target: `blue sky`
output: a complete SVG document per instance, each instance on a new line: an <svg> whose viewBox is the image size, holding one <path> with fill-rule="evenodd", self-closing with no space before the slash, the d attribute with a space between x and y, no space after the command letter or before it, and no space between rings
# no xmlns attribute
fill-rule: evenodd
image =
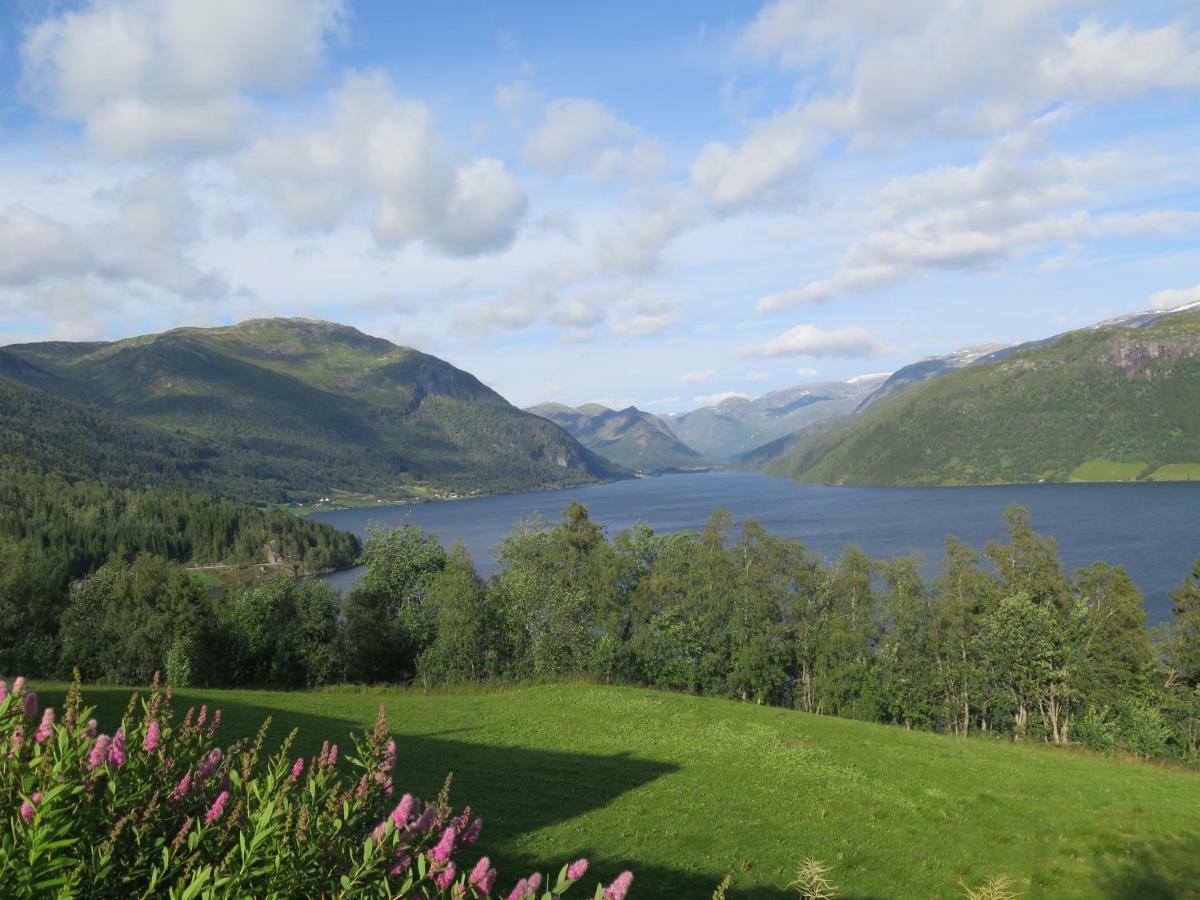
<svg viewBox="0 0 1200 900"><path fill-rule="evenodd" d="M1040 337L1131 310L1200 300L1200 12L1189 2L784 0L762 3L403 3L342 0L82 0L13 0L0 23L0 343L45 339L108 339L183 325L223 324L265 314L331 318L450 359L522 405L548 400L637 404L657 412L687 409L720 397L886 370L959 347Z"/></svg>

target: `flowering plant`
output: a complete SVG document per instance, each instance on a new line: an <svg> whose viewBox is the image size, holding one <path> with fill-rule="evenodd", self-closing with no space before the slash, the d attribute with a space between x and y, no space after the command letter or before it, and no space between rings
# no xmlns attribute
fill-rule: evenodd
<svg viewBox="0 0 1200 900"><path fill-rule="evenodd" d="M493 896L498 874L485 856L468 866L464 859L483 827L467 807L456 813L448 802L450 778L436 801L423 803L409 794L395 796L396 752L382 707L374 731L354 738L350 753L327 741L313 761L290 756L295 730L272 756L262 753L269 718L252 740L239 740L223 748L215 742L222 713L193 707L177 722L169 690L154 682L144 700L135 694L113 734L101 733L75 681L60 716L52 709L39 710L36 694L18 677L10 688L0 680L0 882L8 896L73 895L133 896L160 895L179 899L228 897L338 897L479 898ZM554 900L585 876L587 859L564 865L554 881L537 873L521 879L506 896L510 900ZM597 886L595 900L624 900L633 876L627 871L608 886Z"/></svg>

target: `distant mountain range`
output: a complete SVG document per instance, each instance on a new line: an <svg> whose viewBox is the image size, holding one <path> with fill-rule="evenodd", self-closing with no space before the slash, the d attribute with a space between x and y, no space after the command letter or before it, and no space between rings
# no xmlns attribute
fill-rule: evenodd
<svg viewBox="0 0 1200 900"><path fill-rule="evenodd" d="M258 503L306 499L336 491L393 499L435 492L534 490L629 476L628 472L587 449L557 425L516 408L473 376L442 360L341 325L302 319L261 319L221 328L185 328L107 343L37 343L0 347L0 465L47 468L137 486L176 479Z"/></svg>
<svg viewBox="0 0 1200 900"><path fill-rule="evenodd" d="M729 460L821 420L850 413L887 380L888 374L875 375L864 375L842 381L812 383L770 392L756 398L732 397L714 406L703 407L666 418L669 427L683 442L703 455Z"/></svg>
<svg viewBox="0 0 1200 900"><path fill-rule="evenodd" d="M632 406L617 411L595 403L574 408L553 402L530 407L527 411L556 423L590 449L619 465L637 472L653 474L668 472L695 471L714 467L713 463L682 441L661 418Z"/></svg>
<svg viewBox="0 0 1200 900"><path fill-rule="evenodd" d="M1162 480L1200 479L1200 303L1173 310L1135 313L1047 339L1000 349L988 348L925 361L898 371L853 414L827 430L796 434L782 444L760 450L752 462L770 472L814 482L898 485L976 484L1004 482Z"/></svg>

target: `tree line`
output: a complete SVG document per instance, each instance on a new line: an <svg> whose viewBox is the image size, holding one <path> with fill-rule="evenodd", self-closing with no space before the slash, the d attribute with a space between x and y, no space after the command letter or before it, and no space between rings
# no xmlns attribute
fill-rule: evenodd
<svg viewBox="0 0 1200 900"><path fill-rule="evenodd" d="M195 593L205 594L182 567L186 565L252 567L272 563L292 573L322 571L352 565L362 549L356 536L317 522L200 493L168 489L128 490L81 478L9 470L0 479L0 622L0 670L46 673L58 666L65 624L83 597L92 596L118 572L136 578L154 617ZM100 612L119 614L106 599Z"/></svg>
<svg viewBox="0 0 1200 900"><path fill-rule="evenodd" d="M460 544L449 550L413 526L373 532L363 549L364 579L343 597L316 580L274 578L231 590L217 601L171 576L169 565L150 557L110 563L74 587L61 619L57 664L62 671L78 666L86 680L145 681L160 667L173 677L207 685L301 687L332 683L479 683L581 675L963 735L982 733L1187 759L1200 758L1200 564L1173 595L1174 622L1148 630L1139 591L1121 569L1101 562L1072 573L1064 571L1053 540L1037 534L1021 507L1007 512L1007 539L978 550L950 537L936 578L926 579L918 557L875 561L853 546L829 564L795 540L769 533L754 519L735 525L729 513L717 511L702 531L661 534L639 525L611 538L574 502L557 525L541 520L522 524L496 548L503 570L485 582Z"/></svg>

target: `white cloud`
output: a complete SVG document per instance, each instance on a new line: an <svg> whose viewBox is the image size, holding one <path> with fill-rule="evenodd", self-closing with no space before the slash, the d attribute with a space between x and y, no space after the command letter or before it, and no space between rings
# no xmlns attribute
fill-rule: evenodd
<svg viewBox="0 0 1200 900"><path fill-rule="evenodd" d="M498 250L510 245L527 208L525 194L501 160L483 157L456 165L439 142L429 108L419 101L397 98L384 74L350 74L329 98L323 114L311 128L277 132L258 139L236 162L246 184L264 194L280 216L300 229L330 229L363 208L370 210L373 234L379 245L392 248L420 239L442 253L467 256Z"/></svg>
<svg viewBox="0 0 1200 900"><path fill-rule="evenodd" d="M745 378L750 381L759 381L764 380L769 377L770 373L763 371L753 371L746 373Z"/></svg>
<svg viewBox="0 0 1200 900"><path fill-rule="evenodd" d="M692 167L692 179L718 211L796 205L814 165L834 142L849 137L852 146L928 140L931 136L990 135L1018 127L1046 110L1135 98L1155 89L1200 88L1200 31L1177 23L1143 29L1127 24L1110 25L1089 16L1073 27L1064 27L1064 13L1079 0L1026 0L1017 3L857 0L776 0L765 5L736 42L741 50L796 71L802 101L749 124L739 142L712 141L702 148Z"/></svg>
<svg viewBox="0 0 1200 900"><path fill-rule="evenodd" d="M804 304L825 302L836 297L874 291L897 285L924 271L976 268L1045 248L1109 237L1180 233L1200 223L1198 213L1182 210L1101 213L1092 211L1114 182L1137 176L1153 181L1158 161L1122 152L1104 151L1076 158L1047 150L1034 129L999 140L973 165L943 167L892 180L881 192L880 226L848 247L834 275L763 297L757 304L759 313L774 313Z"/></svg>
<svg viewBox="0 0 1200 900"><path fill-rule="evenodd" d="M818 370L811 368L799 368L795 370L795 374L800 377L805 378L813 377L818 374Z"/></svg>
<svg viewBox="0 0 1200 900"><path fill-rule="evenodd" d="M1200 303L1200 283L1190 288L1160 290L1149 297L1149 308L1156 310L1166 310L1189 304Z"/></svg>
<svg viewBox="0 0 1200 900"><path fill-rule="evenodd" d="M559 98L547 104L541 121L527 137L522 153L530 163L552 175L559 176L578 171L589 171L597 177L648 178L664 170L668 163L665 149L660 140L642 134L640 130L619 118L603 104L589 98Z"/></svg>
<svg viewBox="0 0 1200 900"><path fill-rule="evenodd" d="M1065 102L1095 103L1134 97L1157 88L1191 88L1200 86L1200 33L1177 23L1141 29L1126 23L1109 25L1090 15L1071 27L1064 27L1065 11L1087 5L1073 0L1028 0L1016 3L949 3L933 0L897 4L870 0L777 0L766 5L739 38L740 48L802 72L824 70L835 80L834 89L798 106L809 122L870 139L923 136L931 132L951 134L996 132L1020 124L1037 112Z"/></svg>
<svg viewBox="0 0 1200 900"><path fill-rule="evenodd" d="M800 109L794 109L755 124L740 145L734 147L722 142L711 142L704 145L692 167L692 180L717 210L728 212L753 206L780 206L793 203L798 199L802 180L812 165L821 147L820 137L812 134Z"/></svg>
<svg viewBox="0 0 1200 900"><path fill-rule="evenodd" d="M341 0L178 0L166 4L152 0L88 0L82 7L45 20L30 30L23 45L24 87L39 106L57 116L83 122L89 139L103 153L128 158L163 153L186 155L209 153L238 145L251 118L247 91L285 89L299 84L319 66L327 40L342 26L345 14Z"/></svg>
<svg viewBox="0 0 1200 900"><path fill-rule="evenodd" d="M683 373L675 379L678 384L688 384L699 383L710 379L716 374L714 370L696 370Z"/></svg>
<svg viewBox="0 0 1200 900"><path fill-rule="evenodd" d="M794 326L771 340L747 349L742 355L750 357L786 357L799 356L822 357L866 357L880 355L885 348L865 329L856 327L826 330L810 324L800 324Z"/></svg>
<svg viewBox="0 0 1200 900"><path fill-rule="evenodd" d="M678 316L672 313L662 314L641 314L611 322L611 329L618 337L639 339L658 336L680 321Z"/></svg>
<svg viewBox="0 0 1200 900"><path fill-rule="evenodd" d="M27 286L46 279L87 273L94 263L91 252L85 247L80 235L68 226L25 208L17 207L0 214L0 285L13 286Z"/></svg>
<svg viewBox="0 0 1200 900"><path fill-rule="evenodd" d="M171 296L187 300L216 299L227 296L231 289L219 275L199 268L187 252L198 231L199 213L185 185L173 174L159 172L128 180L96 194L106 217L94 226L83 227L65 223L19 206L0 213L0 286L21 287L55 285L56 296L78 295L83 288L65 286L68 281L89 278L116 285L137 283L167 292Z"/></svg>

